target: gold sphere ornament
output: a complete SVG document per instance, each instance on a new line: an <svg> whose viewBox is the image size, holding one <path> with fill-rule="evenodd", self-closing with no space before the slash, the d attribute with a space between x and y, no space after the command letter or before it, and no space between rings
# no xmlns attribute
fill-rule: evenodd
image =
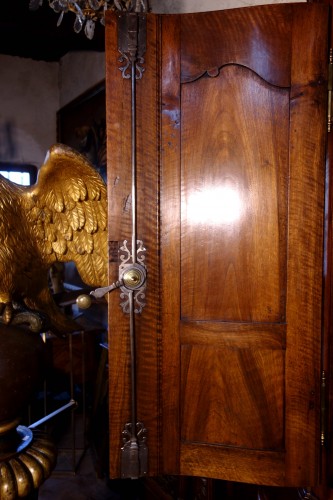
<svg viewBox="0 0 333 500"><path fill-rule="evenodd" d="M91 306L92 300L90 296L85 294L82 294L77 297L76 302L77 306L81 309L87 309Z"/></svg>

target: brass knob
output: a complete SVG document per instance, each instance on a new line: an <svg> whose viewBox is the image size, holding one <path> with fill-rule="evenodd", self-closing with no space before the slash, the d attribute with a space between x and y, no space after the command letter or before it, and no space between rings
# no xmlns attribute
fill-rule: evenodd
<svg viewBox="0 0 333 500"><path fill-rule="evenodd" d="M76 298L76 302L77 306L81 309L87 309L91 306L92 300L90 296L85 294L81 294Z"/></svg>
<svg viewBox="0 0 333 500"><path fill-rule="evenodd" d="M134 264L129 267L125 269L121 276L121 279L125 287L133 290L141 287L145 281L146 275L145 269L140 264Z"/></svg>

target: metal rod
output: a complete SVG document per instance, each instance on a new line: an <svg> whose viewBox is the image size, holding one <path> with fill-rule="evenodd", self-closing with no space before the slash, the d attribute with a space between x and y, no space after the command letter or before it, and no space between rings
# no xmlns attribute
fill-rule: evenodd
<svg viewBox="0 0 333 500"><path fill-rule="evenodd" d="M132 263L135 264L137 259L137 246L136 223L136 62L135 60L131 62L131 153L132 175Z"/></svg>
<svg viewBox="0 0 333 500"><path fill-rule="evenodd" d="M74 371L73 356L73 339L72 334L69 334L69 351L70 373L70 394L71 400L74 400L74 376L73 369ZM72 444L72 470L75 471L76 463L76 428L75 423L76 425L74 413L72 411L71 416L71 422Z"/></svg>
<svg viewBox="0 0 333 500"><path fill-rule="evenodd" d="M132 432L132 436L136 436L136 419L137 421L136 412L136 369L135 340L134 315L134 308L133 291L129 291L129 298L130 320L130 345L131 367L131 416Z"/></svg>
<svg viewBox="0 0 333 500"><path fill-rule="evenodd" d="M43 400L44 418L47 414L47 379L45 376L43 383L43 387L44 401ZM42 341L43 341L45 345L47 340L46 336L46 332L41 333Z"/></svg>
<svg viewBox="0 0 333 500"><path fill-rule="evenodd" d="M82 382L82 407L83 421L84 437L86 434L87 429L86 418L86 382L85 378L86 368L86 362L85 355L86 351L85 342L85 333L83 329L81 332L81 339L82 353L81 360ZM83 443L83 449L85 446L85 440Z"/></svg>
<svg viewBox="0 0 333 500"><path fill-rule="evenodd" d="M63 406L46 416L30 425L29 426L30 429L33 429L41 425L52 418L53 418L60 413L72 407L77 405L76 401L72 399L67 404Z"/></svg>
<svg viewBox="0 0 333 500"><path fill-rule="evenodd" d="M130 13L119 18L123 28L118 30L120 50L124 59L130 62L131 74L126 73L128 65L122 68L123 78L131 78L131 216L132 220L131 251L132 266L136 266L138 261L137 222L137 216L136 212L137 206L137 147L136 124L136 80L141 78L143 70L137 63L143 61L144 45L140 46L140 42L145 34L145 25L137 14ZM122 449L121 462L121 474L123 478L137 478L147 472L147 447L144 439L139 443L139 428L142 437L145 430L141 422L137 422L136 391L137 393L136 363L135 307L134 303L137 297L137 290L127 289L128 301L125 301L126 307L126 312L129 312L130 328L130 359L131 363L130 370L131 396L130 400L131 418L130 422L126 423L123 432L124 445ZM135 8L140 10L141 3L136 2ZM141 33L140 29L141 24L144 28Z"/></svg>
<svg viewBox="0 0 333 500"><path fill-rule="evenodd" d="M137 259L137 247L136 224L136 60L132 60L131 65L131 155L132 193L132 263L135 264ZM130 330L130 345L131 367L131 413L132 437L136 436L136 370L135 333L134 310L134 291L129 291Z"/></svg>

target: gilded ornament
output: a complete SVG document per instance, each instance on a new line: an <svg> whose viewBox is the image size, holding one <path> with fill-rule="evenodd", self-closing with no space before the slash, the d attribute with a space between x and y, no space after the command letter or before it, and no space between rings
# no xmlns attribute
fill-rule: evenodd
<svg viewBox="0 0 333 500"><path fill-rule="evenodd" d="M107 194L105 182L89 161L82 155L73 149L62 144L56 144L51 147L41 168L35 185L27 187L18 185L0 176L0 311L3 323L10 323L15 303L23 304L29 309L45 314L49 318L51 330L55 333L64 333L77 329L77 325L60 311L53 299L48 280L50 267L59 262L74 262L83 282L92 287L107 285Z"/></svg>

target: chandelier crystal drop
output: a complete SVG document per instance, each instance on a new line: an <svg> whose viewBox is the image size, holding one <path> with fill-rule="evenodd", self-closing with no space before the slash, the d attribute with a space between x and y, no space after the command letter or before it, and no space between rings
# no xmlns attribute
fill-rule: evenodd
<svg viewBox="0 0 333 500"><path fill-rule="evenodd" d="M136 12L147 12L148 8L148 0L48 0L49 6L55 12L60 14L58 19L57 26L60 26L65 14L71 12L75 14L75 18L73 28L76 33L80 33L83 30L88 39L93 39L96 23L99 22L105 26L105 10ZM36 10L43 5L43 0L29 0L29 10Z"/></svg>

